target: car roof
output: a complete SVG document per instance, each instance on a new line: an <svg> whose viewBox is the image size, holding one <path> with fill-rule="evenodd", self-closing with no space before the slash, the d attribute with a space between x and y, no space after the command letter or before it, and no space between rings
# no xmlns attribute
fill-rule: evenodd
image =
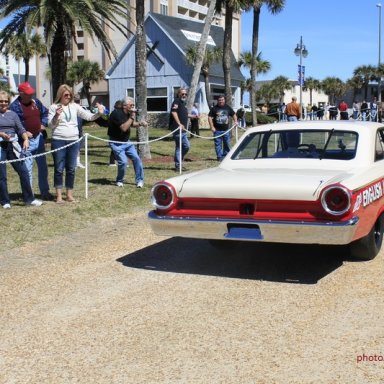
<svg viewBox="0 0 384 384"><path fill-rule="evenodd" d="M343 131L355 131L364 136L376 135L377 128L384 127L384 124L371 122L357 121L349 120L351 121L346 121L334 120L336 121L326 120L318 121L304 120L306 121L288 122L284 122L261 125L247 129L247 133L254 132L276 131L295 130L316 130L323 129L328 130L335 129Z"/></svg>

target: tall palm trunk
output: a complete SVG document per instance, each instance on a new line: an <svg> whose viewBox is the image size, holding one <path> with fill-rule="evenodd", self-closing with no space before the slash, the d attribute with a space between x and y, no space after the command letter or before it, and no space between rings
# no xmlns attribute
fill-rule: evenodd
<svg viewBox="0 0 384 384"><path fill-rule="evenodd" d="M208 105L211 99L210 84L209 80L209 76L208 71L204 71L203 69L203 75L204 79L205 89L206 101Z"/></svg>
<svg viewBox="0 0 384 384"><path fill-rule="evenodd" d="M145 6L143 1L136 1L136 34L135 57L135 67L136 75L135 79L136 101L139 110L138 117L140 119L147 119L147 94L146 71L146 38L144 24L144 10ZM137 141L145 144L138 144L138 151L141 158L151 159L150 147L148 141L149 136L147 127L141 126L137 128Z"/></svg>
<svg viewBox="0 0 384 384"><path fill-rule="evenodd" d="M261 5L254 5L253 10L253 24L252 47L252 53L251 68L250 72L251 76L251 92L250 97L252 113L252 117L253 125L257 125L257 114L256 107L257 109L256 96L256 88L257 66L257 58L259 35L259 31L260 9Z"/></svg>
<svg viewBox="0 0 384 384"><path fill-rule="evenodd" d="M55 33L50 51L51 55L51 61L52 83L52 95L54 99L58 89L60 85L65 83L66 79L66 73L67 59L65 54L65 50L67 46L67 42L65 37L63 25L58 23Z"/></svg>
<svg viewBox="0 0 384 384"><path fill-rule="evenodd" d="M25 74L24 81L27 82L29 81L29 64L30 58L24 58L25 72Z"/></svg>
<svg viewBox="0 0 384 384"><path fill-rule="evenodd" d="M210 0L209 6L203 30L199 44L197 49L196 60L194 66L194 70L192 76L190 87L189 94L187 101L187 108L190 112L196 95L197 86L200 76L201 70L203 63L205 54L206 46L210 30L211 25L214 17L215 11L216 0ZM207 91L207 84L206 86L206 93ZM207 99L207 103L209 102Z"/></svg>
<svg viewBox="0 0 384 384"><path fill-rule="evenodd" d="M224 80L224 84L226 103L230 106L232 106L232 100L231 77L231 58L232 36L232 30L233 8L227 2L225 14L225 24L224 37L223 48L224 46L223 55L223 64Z"/></svg>

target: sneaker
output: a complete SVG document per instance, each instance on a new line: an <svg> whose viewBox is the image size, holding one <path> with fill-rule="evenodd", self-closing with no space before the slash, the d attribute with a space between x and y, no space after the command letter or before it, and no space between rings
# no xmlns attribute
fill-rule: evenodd
<svg viewBox="0 0 384 384"><path fill-rule="evenodd" d="M35 199L33 201L27 204L27 205L34 206L40 206L44 203L41 200Z"/></svg>
<svg viewBox="0 0 384 384"><path fill-rule="evenodd" d="M83 169L86 167L80 162L78 162L76 166L78 167L76 168L80 168Z"/></svg>
<svg viewBox="0 0 384 384"><path fill-rule="evenodd" d="M116 167L117 166L116 163L110 163L109 166L112 167Z"/></svg>
<svg viewBox="0 0 384 384"><path fill-rule="evenodd" d="M123 187L124 186L123 182L116 182L116 186L119 187Z"/></svg>
<svg viewBox="0 0 384 384"><path fill-rule="evenodd" d="M144 184L144 181L139 181L137 184L137 188L143 188Z"/></svg>
<svg viewBox="0 0 384 384"><path fill-rule="evenodd" d="M10 209L11 207L12 206L8 203L7 203L3 205L3 208L6 209Z"/></svg>

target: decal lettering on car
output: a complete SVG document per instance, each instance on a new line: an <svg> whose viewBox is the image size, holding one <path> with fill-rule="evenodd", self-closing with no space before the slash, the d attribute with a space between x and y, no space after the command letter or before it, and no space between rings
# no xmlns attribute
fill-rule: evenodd
<svg viewBox="0 0 384 384"><path fill-rule="evenodd" d="M378 182L368 187L362 191L357 195L353 210L353 212L359 210L360 206L366 207L382 197L383 195L383 190L384 180L379 182Z"/></svg>

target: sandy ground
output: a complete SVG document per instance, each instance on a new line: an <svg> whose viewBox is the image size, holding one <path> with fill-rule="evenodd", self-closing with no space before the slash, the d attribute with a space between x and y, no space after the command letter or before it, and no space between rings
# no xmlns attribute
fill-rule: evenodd
<svg viewBox="0 0 384 384"><path fill-rule="evenodd" d="M206 241L174 238L162 238L152 235L144 214L97 222L81 231L48 241L2 253L0 259L0 383L133 383L267 383L330 383L347 384L384 383L384 267L383 252L371 262L343 261L343 252L340 248L306 247L261 244L245 245L225 253L215 250Z"/></svg>

